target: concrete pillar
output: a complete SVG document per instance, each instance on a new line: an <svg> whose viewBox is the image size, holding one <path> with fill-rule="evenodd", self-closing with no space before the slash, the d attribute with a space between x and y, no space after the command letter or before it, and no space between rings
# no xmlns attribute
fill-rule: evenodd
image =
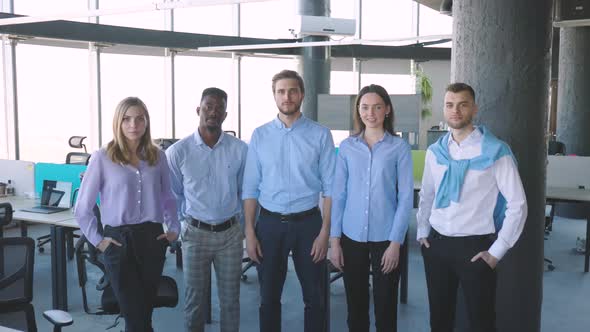
<svg viewBox="0 0 590 332"><path fill-rule="evenodd" d="M302 110L305 116L313 120L317 120L317 94L326 94L330 92L330 46L322 46L320 47L306 47L302 49L300 67L305 86L305 97L302 106ZM330 0L298 0L296 13L299 15L318 16L330 16ZM324 41L328 40L328 37L316 36L304 36L303 42Z"/></svg>
<svg viewBox="0 0 590 332"><path fill-rule="evenodd" d="M497 330L508 332L540 331L542 295L543 249L543 227L545 200L545 165L546 155L544 138L547 115L551 34L551 0L454 0L452 8L454 27L451 81L468 83L475 89L479 112L476 122L485 125L500 138L510 145L517 159L528 202L528 218L522 235L513 249L508 252L498 267L497 302Z"/></svg>
<svg viewBox="0 0 590 332"><path fill-rule="evenodd" d="M561 28L560 36L558 94L557 127L557 140L563 142L566 147L566 152L584 156L590 156L590 132L588 128L590 121L590 27L577 27L575 28Z"/></svg>

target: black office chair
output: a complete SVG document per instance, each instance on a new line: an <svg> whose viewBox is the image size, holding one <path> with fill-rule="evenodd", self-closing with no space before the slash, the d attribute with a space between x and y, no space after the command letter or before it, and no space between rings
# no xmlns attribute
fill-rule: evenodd
<svg viewBox="0 0 590 332"><path fill-rule="evenodd" d="M551 204L546 204L550 206L550 212L548 216L545 216L545 225L544 231L546 236L548 236L552 230L553 221L555 213L555 204L553 203L549 203ZM547 267L549 271L551 271L555 270L555 265L554 265L552 260L546 257L544 257L544 262L547 263ZM548 238L544 236L544 240L548 240Z"/></svg>
<svg viewBox="0 0 590 332"><path fill-rule="evenodd" d="M230 130L224 130L224 132L231 135L235 137L237 137L237 135L236 131Z"/></svg>
<svg viewBox="0 0 590 332"><path fill-rule="evenodd" d="M154 143L161 149L165 151L166 149L178 141L180 139L168 138L157 138L159 139L154 139Z"/></svg>
<svg viewBox="0 0 590 332"><path fill-rule="evenodd" d="M176 256L176 265L178 269L182 269L182 244L180 240L176 240L170 244L170 253L175 254ZM156 144L160 149L164 151L178 141L180 139L170 138L159 138L154 140L154 144Z"/></svg>
<svg viewBox="0 0 590 332"><path fill-rule="evenodd" d="M72 164L87 165L89 161L91 155L87 152L87 148L83 142L86 136L71 136L68 142L70 147L80 149L84 149L84 152L69 152L66 156L66 164Z"/></svg>
<svg viewBox="0 0 590 332"><path fill-rule="evenodd" d="M9 203L0 203L0 238L4 237L3 236L3 228L9 224L12 220L13 212L12 205Z"/></svg>
<svg viewBox="0 0 590 332"><path fill-rule="evenodd" d="M34 253L35 243L31 238L25 237L16 237L12 238L4 238L0 239L0 320L3 326L35 332L37 331L34 310L32 303L33 292ZM63 326L67 326L73 323L72 317L66 312L58 310L51 310L44 312L44 317L50 321L54 326L53 332L59 332Z"/></svg>
<svg viewBox="0 0 590 332"><path fill-rule="evenodd" d="M566 155L566 147L564 143L557 141L549 141L548 144L548 155Z"/></svg>
<svg viewBox="0 0 590 332"><path fill-rule="evenodd" d="M78 278L82 293L83 306L86 313L91 314L103 315L110 314L119 314L120 309L108 279L105 268L99 257L100 251L89 242L83 234L76 243L75 250ZM178 289L175 280L167 276L162 276L160 282L154 306L154 308L165 307L174 308L178 303ZM101 292L100 308L95 311L90 310L87 299L86 284L88 281L86 262L95 266L103 273L96 286L96 289ZM94 213L97 219L98 229L102 234L102 228L100 210L98 206L94 206Z"/></svg>

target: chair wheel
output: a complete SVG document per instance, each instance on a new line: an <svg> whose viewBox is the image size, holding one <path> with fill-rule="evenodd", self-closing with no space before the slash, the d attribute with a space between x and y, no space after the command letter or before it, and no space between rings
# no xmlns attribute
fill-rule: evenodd
<svg viewBox="0 0 590 332"><path fill-rule="evenodd" d="M43 253L44 251L44 247L39 247L38 250L39 253Z"/></svg>
<svg viewBox="0 0 590 332"><path fill-rule="evenodd" d="M247 275L243 274L241 276L241 280L243 281L247 281L248 278Z"/></svg>

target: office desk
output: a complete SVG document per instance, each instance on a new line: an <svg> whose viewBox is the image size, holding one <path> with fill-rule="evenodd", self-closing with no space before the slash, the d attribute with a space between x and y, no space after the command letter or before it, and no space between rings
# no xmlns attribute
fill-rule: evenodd
<svg viewBox="0 0 590 332"><path fill-rule="evenodd" d="M61 212L50 214L44 214L21 211L20 209L37 205L37 201L21 197L2 197L0 202L7 202L11 204L14 211L13 216L13 220L24 222L38 223L50 225L51 253L51 267L52 295L53 309L57 309L67 311L68 306L67 302L66 241L65 232L66 228L78 228L78 225L74 217L71 209ZM21 231L26 237L26 230L22 231L23 223L21 223Z"/></svg>
<svg viewBox="0 0 590 332"><path fill-rule="evenodd" d="M578 217L586 219L586 246L585 251L584 272L589 272L590 244L590 190L586 189L551 187L546 187L546 198L547 202L563 202L580 204L582 206L583 214Z"/></svg>

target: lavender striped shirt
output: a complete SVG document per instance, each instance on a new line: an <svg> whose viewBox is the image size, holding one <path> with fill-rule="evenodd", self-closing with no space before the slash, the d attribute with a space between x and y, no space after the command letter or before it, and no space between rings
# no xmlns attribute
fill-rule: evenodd
<svg viewBox="0 0 590 332"><path fill-rule="evenodd" d="M96 246L102 239L102 235L98 233L97 222L93 209L97 198L100 193L101 211L101 221L103 225L118 226L136 224L150 221L154 222L165 223L169 231L179 233L180 227L177 216L175 199L170 188L170 174L165 154L160 151L158 162L153 167L144 161L140 161L139 169L133 166L113 163L108 157L104 148L93 154L81 184L75 210L75 215L81 230L90 242Z"/></svg>

